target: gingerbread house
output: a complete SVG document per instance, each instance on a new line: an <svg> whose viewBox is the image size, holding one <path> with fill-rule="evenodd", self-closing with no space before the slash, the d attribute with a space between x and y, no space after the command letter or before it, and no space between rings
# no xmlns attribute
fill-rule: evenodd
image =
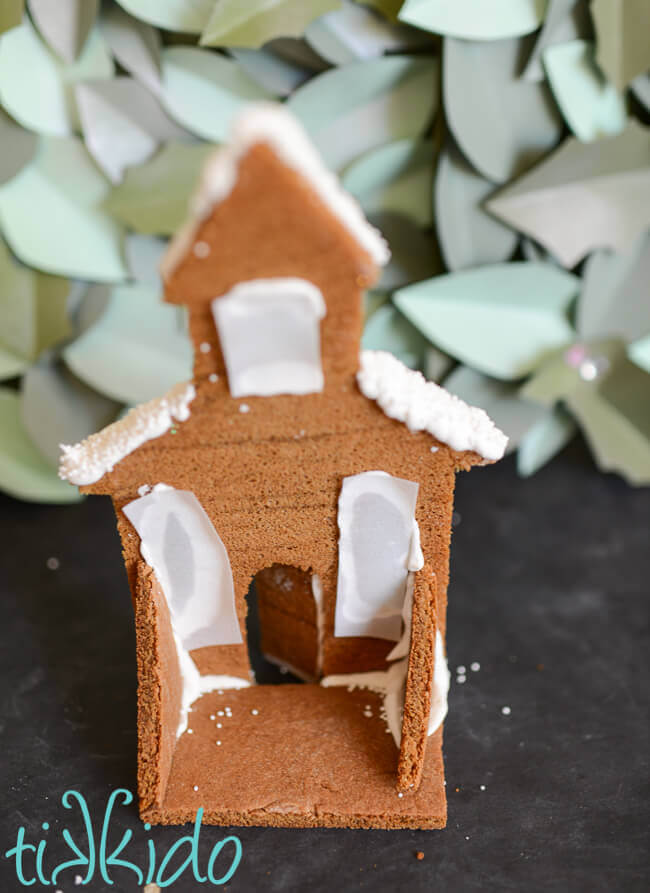
<svg viewBox="0 0 650 893"><path fill-rule="evenodd" d="M281 106L251 106L234 124L231 141L209 160L192 202L189 222L171 243L163 265L166 301L186 305L195 353L194 378L81 443L64 447L60 474L88 493L111 495L115 509L135 610L138 673L139 791L141 817L151 823L192 822L200 806L208 824L434 828L447 822L441 742L448 681L444 643L450 533L455 472L501 458L507 440L482 410L470 407L385 353L360 352L363 292L374 284L389 255L386 243L323 165L299 126ZM247 648L247 598L252 580L256 582L263 652L305 681L282 685L256 685Z"/></svg>

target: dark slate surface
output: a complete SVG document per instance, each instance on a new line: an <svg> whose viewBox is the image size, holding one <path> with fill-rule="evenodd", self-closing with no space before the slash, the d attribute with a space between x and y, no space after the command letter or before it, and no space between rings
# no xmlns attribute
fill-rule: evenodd
<svg viewBox="0 0 650 893"><path fill-rule="evenodd" d="M448 645L451 670L461 663L468 667L466 683L452 682L445 741L450 823L444 832L305 831L234 828L243 845L243 859L227 889L250 891L431 891L639 891L648 889L648 593L650 576L649 491L634 491L617 478L596 473L582 445L576 445L528 482L517 479L512 460L459 477L450 594ZM0 500L3 552L0 575L3 610L0 725L1 825L0 891L22 890L5 855L23 824L29 841L48 840L43 862L49 870L72 856L60 836L64 826L83 844L83 826L78 810L64 810L60 798L68 788L84 793L94 823L101 823L107 795L117 787L134 789L136 752L134 636L129 596L110 504L99 497L69 508L25 505L3 496ZM154 839L159 859L184 831L171 827L144 832L133 805L117 809L108 839L114 847L127 827L135 834L122 856L143 865L147 837ZM97 874L86 890L139 890L134 874L114 868L112 889ZM214 844L228 832L210 827L201 832L200 859L203 867ZM169 888L177 892L211 888L186 874ZM76 890L73 868L48 889ZM45 566L49 557L59 558L57 571ZM472 661L482 664L479 673L468 669Z"/></svg>

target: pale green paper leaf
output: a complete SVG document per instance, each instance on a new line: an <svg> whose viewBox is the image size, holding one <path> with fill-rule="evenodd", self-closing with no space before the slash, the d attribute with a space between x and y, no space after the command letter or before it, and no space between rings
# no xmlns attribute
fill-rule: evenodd
<svg viewBox="0 0 650 893"><path fill-rule="evenodd" d="M169 243L165 240L150 236L133 233L127 236L125 242L125 252L127 264L131 278L142 284L148 285L154 288L159 292L163 292L160 274L160 263Z"/></svg>
<svg viewBox="0 0 650 893"><path fill-rule="evenodd" d="M650 4L645 0L593 0L591 7L597 37L598 63L617 88L622 89L635 77L650 68Z"/></svg>
<svg viewBox="0 0 650 893"><path fill-rule="evenodd" d="M497 221L483 209L483 202L495 189L495 185L473 170L451 141L440 154L434 188L435 222L441 249L447 268L453 271L507 260L514 251L518 238L516 232Z"/></svg>
<svg viewBox="0 0 650 893"><path fill-rule="evenodd" d="M540 419L544 412L540 406L519 397L517 385L491 378L465 366L459 366L444 379L445 388L469 404L484 409L497 426L509 437L507 452L513 451L531 428Z"/></svg>
<svg viewBox="0 0 650 893"><path fill-rule="evenodd" d="M57 473L41 456L24 430L20 416L19 398L17 392L1 387L0 392L0 489L19 499L37 502L54 503L67 503L77 501L81 498L76 488L58 478Z"/></svg>
<svg viewBox="0 0 650 893"><path fill-rule="evenodd" d="M161 84L160 56L161 50L161 41L159 32L149 24L133 17L115 3L107 7L100 24L103 36L117 60L123 68L155 93L159 91Z"/></svg>
<svg viewBox="0 0 650 893"><path fill-rule="evenodd" d="M365 292L363 296L364 320L367 322L374 313L382 306L389 302L390 298L389 292L381 290L371 290Z"/></svg>
<svg viewBox="0 0 650 893"><path fill-rule="evenodd" d="M172 118L196 135L208 140L221 142L227 139L231 121L246 102L273 98L270 93L258 85L234 62L226 57L206 49L178 46L164 50L162 64L163 76L162 103Z"/></svg>
<svg viewBox="0 0 650 893"><path fill-rule="evenodd" d="M65 65L43 42L26 18L23 24L0 38L0 100L8 112L22 125L37 132L62 136L70 134L78 127L78 121L73 93L74 85L80 80L111 77L114 70L113 63L97 28L92 31L78 60L72 64Z"/></svg>
<svg viewBox="0 0 650 893"><path fill-rule="evenodd" d="M434 150L432 142L427 140L405 139L385 145L366 154L351 164L346 170L342 178L343 186L359 201L367 215L382 212L394 212L410 217L422 226L431 226L432 212L430 197L433 176Z"/></svg>
<svg viewBox="0 0 650 893"><path fill-rule="evenodd" d="M475 40L491 40L514 37L530 33L538 28L542 20L546 6L546 0L454 0L406 0L399 13L399 20L429 31L464 39Z"/></svg>
<svg viewBox="0 0 650 893"><path fill-rule="evenodd" d="M388 22L376 12L348 0L344 0L343 8L325 15L311 23L305 31L305 39L320 55L334 65L346 65L356 61L378 57L387 53L407 52L432 46L428 35L404 25L395 25Z"/></svg>
<svg viewBox="0 0 650 893"><path fill-rule="evenodd" d="M247 0L246 4L238 0L218 0L200 39L201 45L214 46L257 48L277 37L301 37L309 23L318 17L334 9L340 9L340 0Z"/></svg>
<svg viewBox="0 0 650 893"><path fill-rule="evenodd" d="M3 0L0 4L0 35L9 30L19 25L22 20L24 9L24 0Z"/></svg>
<svg viewBox="0 0 650 893"><path fill-rule="evenodd" d="M587 0L549 0L543 23L521 76L527 80L540 81L544 79L545 75L542 63L542 54L549 46L591 36L591 25Z"/></svg>
<svg viewBox="0 0 650 893"><path fill-rule="evenodd" d="M562 407L558 406L544 413L532 427L528 430L519 443L517 455L517 471L523 477L531 476L557 454L573 438L577 429L575 423L571 417Z"/></svg>
<svg viewBox="0 0 650 893"><path fill-rule="evenodd" d="M29 11L40 33L52 49L67 63L72 63L79 56L96 18L99 7L99 0L58 0L54 3L50 0L28 0Z"/></svg>
<svg viewBox="0 0 650 893"><path fill-rule="evenodd" d="M73 444L100 430L116 418L120 405L96 392L75 377L61 362L57 362L51 353L47 353L27 371L21 383L20 405L22 422L28 435L45 460L57 469L61 452L60 443Z"/></svg>
<svg viewBox="0 0 650 893"><path fill-rule="evenodd" d="M616 134L624 129L626 121L626 109L622 96L610 82L605 79L595 61L593 44L578 39L568 43L551 46L543 54L544 64L552 91L568 126L581 141L589 141L608 135Z"/></svg>
<svg viewBox="0 0 650 893"><path fill-rule="evenodd" d="M146 401L162 394L177 383L191 377L192 353L184 322L184 314L179 308L163 304L158 292L149 286L137 284L114 287L109 303L97 322L63 350L64 359L75 374L93 388L118 401L132 404ZM116 345L119 345L119 363L116 359Z"/></svg>
<svg viewBox="0 0 650 893"><path fill-rule="evenodd" d="M626 341L634 341L650 333L650 231L633 246L631 251L624 255L618 255L604 250L593 253L586 262L583 272L583 289L577 305L576 328L582 338L589 339L600 337L619 337Z"/></svg>
<svg viewBox="0 0 650 893"><path fill-rule="evenodd" d="M489 180L502 183L522 172L550 150L558 141L562 132L562 120L546 84L527 81L519 77L521 60L532 43L529 38L486 42L476 42L445 38L443 53L443 83L445 111L450 128L460 148L472 164Z"/></svg>
<svg viewBox="0 0 650 893"><path fill-rule="evenodd" d="M273 39L264 48L292 64L308 70L314 73L321 72L329 68L329 64L312 49L303 38L298 39L287 37Z"/></svg>
<svg viewBox="0 0 650 893"><path fill-rule="evenodd" d="M205 28L210 17L216 0L116 0L120 5L134 17L166 30L194 34L199 34Z"/></svg>
<svg viewBox="0 0 650 893"><path fill-rule="evenodd" d="M608 246L623 252L650 224L650 132L631 120L623 133L591 143L584 143L572 138L566 140L556 151L533 170L502 190L487 202L488 210L510 225L538 241L567 267L572 267L588 253L595 249Z"/></svg>
<svg viewBox="0 0 650 893"><path fill-rule="evenodd" d="M398 307L422 333L434 343L463 362L489 375L506 380L519 378L531 371L547 353L570 341L573 334L566 315L569 306L578 291L579 281L576 277L550 266L525 262L514 262L489 266L445 275L402 289L395 294L394 301Z"/></svg>
<svg viewBox="0 0 650 893"><path fill-rule="evenodd" d="M32 159L37 147L37 138L35 134L18 126L0 107L0 185L13 177Z"/></svg>
<svg viewBox="0 0 650 893"><path fill-rule="evenodd" d="M386 291L433 276L442 271L442 266L433 237L428 233L422 231L412 220L401 215L385 213L370 216L370 222L380 230L388 242L391 252L390 261L383 269L377 288Z"/></svg>
<svg viewBox="0 0 650 893"><path fill-rule="evenodd" d="M288 100L288 107L300 120L330 168L340 170L361 154L398 139L420 136L431 122L436 105L437 60L425 57L390 56L352 64L325 72L298 89Z"/></svg>
<svg viewBox="0 0 650 893"><path fill-rule="evenodd" d="M193 145L177 143L168 143L148 162L128 170L122 183L112 191L105 204L105 209L123 223L140 233L147 234L172 235L187 218L189 199L195 188L201 170L209 154L214 150L214 146L204 143Z"/></svg>
<svg viewBox="0 0 650 893"><path fill-rule="evenodd" d="M79 283L79 288L74 292L72 306L69 305L69 313L73 324L75 337L79 336L96 322L104 312L109 303L113 287L104 283Z"/></svg>
<svg viewBox="0 0 650 893"><path fill-rule="evenodd" d="M74 138L43 137L38 155L18 176L0 188L0 221L6 238L16 255L26 264L56 274L98 281L115 281L123 279L126 273L122 257L122 231L99 207L110 187L96 168L82 143Z"/></svg>
<svg viewBox="0 0 650 893"><path fill-rule="evenodd" d="M251 79L260 86L280 97L286 97L309 78L312 74L311 69L299 65L286 59L266 48L256 50L235 48L230 50L230 54Z"/></svg>
<svg viewBox="0 0 650 893"><path fill-rule="evenodd" d="M161 143L170 140L192 140L191 136L168 117L155 97L140 83L129 77L117 77L112 79L85 82L76 86L76 97L86 146L100 167L113 183L121 182L126 167L142 163L152 155Z"/></svg>
<svg viewBox="0 0 650 893"><path fill-rule="evenodd" d="M410 368L417 369L422 368L428 342L410 322L390 304L384 304L375 311L365 325L362 340L362 349L389 351Z"/></svg>
<svg viewBox="0 0 650 893"><path fill-rule="evenodd" d="M629 358L637 365L641 368L650 373L650 335L629 345L627 350Z"/></svg>

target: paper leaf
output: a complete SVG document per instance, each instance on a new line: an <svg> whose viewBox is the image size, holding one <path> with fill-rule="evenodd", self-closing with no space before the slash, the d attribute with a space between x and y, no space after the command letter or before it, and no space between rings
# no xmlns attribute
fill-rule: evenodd
<svg viewBox="0 0 650 893"><path fill-rule="evenodd" d="M398 21L398 13L403 4L404 0L363 0L363 5L373 8L383 15L389 21L395 23ZM362 0L356 0L356 2L362 3Z"/></svg>
<svg viewBox="0 0 650 893"><path fill-rule="evenodd" d="M160 53L161 40L159 32L152 26L131 16L117 4L111 4L106 10L101 21L101 31L114 56L123 68L155 93L159 91L161 84Z"/></svg>
<svg viewBox="0 0 650 893"><path fill-rule="evenodd" d="M177 46L164 49L162 62L163 78L162 103L172 118L196 135L208 140L219 142L227 139L231 120L246 102L273 98L271 94L251 80L241 67L226 57L211 51L194 47Z"/></svg>
<svg viewBox="0 0 650 893"><path fill-rule="evenodd" d="M367 215L382 212L393 212L408 216L424 227L430 226L432 221L431 195L434 155L433 143L427 140L403 139L371 151L355 161L347 168L342 178L343 186L358 199Z"/></svg>
<svg viewBox="0 0 650 893"><path fill-rule="evenodd" d="M0 38L0 100L8 112L22 125L38 132L62 136L70 134L76 129L78 122L73 92L75 82L92 78L109 78L113 73L114 67L105 45L97 29L91 33L77 62L66 65L43 43L27 19L21 25Z"/></svg>
<svg viewBox="0 0 650 893"><path fill-rule="evenodd" d="M0 5L0 35L9 30L19 25L22 21L24 9L24 0L4 0Z"/></svg>
<svg viewBox="0 0 650 893"><path fill-rule="evenodd" d="M331 10L340 8L340 0L249 0L245 4L238 0L219 0L214 7L212 14L201 36L200 43L207 46L216 46L257 48L274 38L288 36L301 37L310 22Z"/></svg>
<svg viewBox="0 0 650 893"><path fill-rule="evenodd" d="M190 135L171 120L164 111L155 97L141 84L129 77L118 77L108 80L99 80L76 85L76 96L84 137L88 150L107 176L115 183L120 182L126 167L142 163L152 155L161 143L170 140L191 139Z"/></svg>
<svg viewBox="0 0 650 893"><path fill-rule="evenodd" d="M134 17L166 30L185 33L198 34L202 32L210 18L215 0L156 0L116 0L120 5Z"/></svg>
<svg viewBox="0 0 650 893"><path fill-rule="evenodd" d="M475 42L445 38L443 52L443 85L445 110L449 126L460 148L470 161L486 178L499 183L505 182L529 167L556 144L562 132L562 121L547 85L526 81L519 77L520 58L531 42L529 38L486 42Z"/></svg>
<svg viewBox="0 0 650 893"><path fill-rule="evenodd" d="M591 143L582 143L572 138L568 139L551 155L530 172L502 190L487 202L488 209L500 219L538 241L569 268L594 249L608 246L623 252L650 223L650 133L631 120L621 134Z"/></svg>
<svg viewBox="0 0 650 893"><path fill-rule="evenodd" d="M37 139L36 135L18 125L0 108L0 185L14 177L32 158L36 150L37 144Z"/></svg>
<svg viewBox="0 0 650 893"><path fill-rule="evenodd" d="M650 111L650 74L641 74L631 82L630 87L637 100L642 104L646 111Z"/></svg>
<svg viewBox="0 0 650 893"><path fill-rule="evenodd" d="M6 238L16 255L26 264L48 272L97 281L114 281L123 279L126 273L122 257L120 228L98 207L108 191L108 183L97 170L81 142L72 138L43 137L38 155L18 176L0 188L0 221Z"/></svg>
<svg viewBox="0 0 650 893"><path fill-rule="evenodd" d="M35 502L56 503L68 503L77 501L81 498L76 488L58 478L57 473L42 457L30 440L22 425L18 393L12 390L0 388L0 489L16 498Z"/></svg>
<svg viewBox="0 0 650 893"><path fill-rule="evenodd" d="M551 88L565 120L573 132L580 140L587 141L618 133L625 128L626 110L622 96L611 83L605 79L595 62L593 45L585 41L576 40L571 42L550 47L542 55Z"/></svg>
<svg viewBox="0 0 650 893"><path fill-rule="evenodd" d="M559 43L563 43L591 36L591 22L586 0L549 0L543 23L521 76L527 80L540 81L544 79L545 73L542 64L542 54L549 47Z"/></svg>
<svg viewBox="0 0 650 893"><path fill-rule="evenodd" d="M550 264L557 266L562 266L556 258L548 251L533 240L526 237L522 237L520 242L522 254L526 260Z"/></svg>
<svg viewBox="0 0 650 893"><path fill-rule="evenodd" d="M421 135L432 119L436 102L437 61L426 57L388 56L330 70L318 75L296 91L288 100L288 107L298 117L318 148L325 161L332 169L339 170L359 156L388 142Z"/></svg>
<svg viewBox="0 0 650 893"><path fill-rule="evenodd" d="M370 215L370 220L382 233L389 243L391 254L390 262L383 268L381 278L377 287L382 290L390 291L395 288L433 276L442 271L442 266L434 240L430 234L425 232L411 220L401 215L385 213Z"/></svg>
<svg viewBox="0 0 650 893"><path fill-rule="evenodd" d="M425 30L470 40L493 40L512 37L530 33L538 28L544 15L546 0L492 0L488 3L481 0L407 0L399 11L399 20Z"/></svg>
<svg viewBox="0 0 650 893"><path fill-rule="evenodd" d="M410 322L390 304L385 304L375 311L365 325L362 340L363 349L388 351L396 356L406 365L414 369L422 368L424 357L428 342Z"/></svg>
<svg viewBox="0 0 650 893"><path fill-rule="evenodd" d="M343 7L336 11L326 14L312 22L305 30L305 39L322 57L334 65L346 65L356 61L378 57L387 53L406 52L431 46L431 38L421 32L403 25L395 25L388 22L376 12L348 0L344 0Z"/></svg>
<svg viewBox="0 0 650 893"><path fill-rule="evenodd" d="M428 343L425 355L423 372L426 378L431 381L440 382L454 365L454 360L437 348Z"/></svg>
<svg viewBox="0 0 650 893"><path fill-rule="evenodd" d="M255 83L280 97L286 97L309 78L313 74L310 69L299 65L281 57L267 48L256 50L235 48L230 50L230 54L238 64Z"/></svg>
<svg viewBox="0 0 650 893"><path fill-rule="evenodd" d="M483 209L483 202L495 189L495 185L473 170L451 141L440 154L435 182L434 198L436 227L441 250L448 269L455 270L506 260L513 254L517 241L517 233L496 220Z"/></svg>
<svg viewBox="0 0 650 893"><path fill-rule="evenodd" d="M163 304L157 291L149 286L137 284L120 286L113 289L110 301L101 317L77 339L64 349L63 355L67 364L77 376L98 391L120 402L135 403L146 401L162 394L178 382L191 377L192 353L184 322L184 314L176 307ZM119 345L119 363L116 359L116 345Z"/></svg>
<svg viewBox="0 0 650 893"><path fill-rule="evenodd" d="M99 6L99 0L56 0L56 4L50 0L28 0L29 11L40 33L54 51L67 63L72 63L79 56L96 18Z"/></svg>
<svg viewBox="0 0 650 893"><path fill-rule="evenodd" d="M56 469L59 461L61 443L76 443L104 427L115 419L120 408L119 404L99 394L77 379L62 363L55 360L49 352L27 371L21 383L20 407L23 424L26 432L43 457Z"/></svg>
<svg viewBox="0 0 650 893"><path fill-rule="evenodd" d="M569 305L577 293L579 281L576 277L550 266L525 262L493 265L445 275L402 289L394 295L394 303L426 337L459 360L489 375L502 379L516 379L531 371L547 353L572 340L572 331L566 316Z"/></svg>
<svg viewBox="0 0 650 893"><path fill-rule="evenodd" d="M287 37L273 39L264 47L286 61L315 73L324 71L329 68L329 64L312 49L303 38L298 39Z"/></svg>
<svg viewBox="0 0 650 893"><path fill-rule="evenodd" d="M517 385L491 378L465 366L459 366L444 379L445 388L471 405L478 406L485 410L495 423L509 438L507 452L513 451L527 433L538 421L545 412L542 408L519 397Z"/></svg>
<svg viewBox="0 0 650 893"><path fill-rule="evenodd" d="M622 89L635 77L650 68L650 6L646 0L593 0L591 10L597 37L598 63L618 89Z"/></svg>
<svg viewBox="0 0 650 893"><path fill-rule="evenodd" d="M569 414L561 407L557 407L542 414L519 442L517 456L517 471L523 477L531 476L557 454L573 438L577 429L575 423Z"/></svg>
<svg viewBox="0 0 650 893"><path fill-rule="evenodd" d="M135 233L131 233L125 238L125 252L127 264L131 278L142 284L148 285L156 289L160 294L162 287L159 269L162 258L167 248L167 241L149 236Z"/></svg>
<svg viewBox="0 0 650 893"><path fill-rule="evenodd" d="M629 359L641 368L650 373L650 335L629 345L627 350Z"/></svg>
<svg viewBox="0 0 650 893"><path fill-rule="evenodd" d="M189 198L196 187L197 180L204 163L215 146L203 143L194 145L178 143L168 143L149 161L142 165L127 170L123 182L113 190L105 203L105 209L123 223L140 233L147 234L172 235L187 218Z"/></svg>

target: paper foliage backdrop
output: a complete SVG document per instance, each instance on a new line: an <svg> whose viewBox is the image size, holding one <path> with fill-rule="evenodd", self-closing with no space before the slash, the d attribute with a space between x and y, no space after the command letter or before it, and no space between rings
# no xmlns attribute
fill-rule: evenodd
<svg viewBox="0 0 650 893"><path fill-rule="evenodd" d="M633 485L650 484L650 5L644 0L367 0L112 0L1 0L0 22L0 488L20 498L61 503L79 496L55 475L59 443L79 440L116 418L128 406L159 394L192 372L183 312L162 303L157 267L167 239L183 220L190 192L207 154L226 136L231 118L245 102L267 98L288 103L328 163L387 237L394 255L376 290L366 296L365 346L390 350L464 398L485 408L508 434L522 476L538 470L582 428L599 468L620 473Z"/></svg>

